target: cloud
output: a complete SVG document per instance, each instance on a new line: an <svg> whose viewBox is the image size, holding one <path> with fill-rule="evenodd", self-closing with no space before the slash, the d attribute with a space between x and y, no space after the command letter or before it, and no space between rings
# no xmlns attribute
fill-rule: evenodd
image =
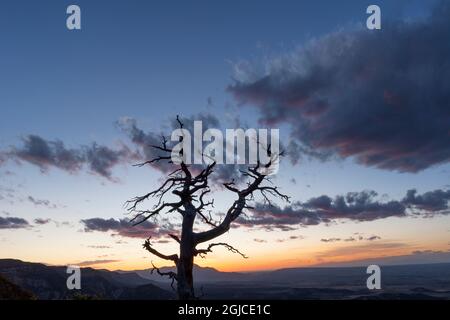
<svg viewBox="0 0 450 320"><path fill-rule="evenodd" d="M106 260L92 260L84 261L73 264L74 265L82 267L82 266L86 267L87 266L91 266L101 264L112 263L116 262L120 262L122 260L108 260L104 259Z"/></svg>
<svg viewBox="0 0 450 320"><path fill-rule="evenodd" d="M327 242L325 243L332 242L337 242L342 240L339 238L332 238L324 239L324 238L319 241L323 242Z"/></svg>
<svg viewBox="0 0 450 320"><path fill-rule="evenodd" d="M327 243L340 242L342 241L347 242L363 241L364 240L369 241L380 240L381 238L381 237L374 235L366 238L365 238L362 236L357 237L359 238L350 237L342 239L343 238L323 238L319 241Z"/></svg>
<svg viewBox="0 0 450 320"><path fill-rule="evenodd" d="M125 146L122 145L119 150L114 150L94 143L88 146L84 146L74 149L67 148L63 142L59 140L49 141L37 135L28 135L23 138L23 146L19 148L15 147L7 154L9 158L22 162L26 162L38 166L42 172L46 172L53 167L72 173L78 172L86 165L91 172L108 179L113 180L111 176L111 169L116 165L127 162L137 157L137 155Z"/></svg>
<svg viewBox="0 0 450 320"><path fill-rule="evenodd" d="M442 1L427 19L414 22L384 22L383 28L375 33L364 28L340 31L315 39L296 51L273 59L258 71L258 66L244 65L245 69L237 66L236 82L227 89L242 103L255 105L261 112L261 122L276 125L287 123L292 125L292 138L305 150L322 154L330 153L345 157L353 157L362 165L403 172L415 172L450 161L450 90L450 48L447 44L450 37L450 3Z"/></svg>
<svg viewBox="0 0 450 320"><path fill-rule="evenodd" d="M43 206L54 209L58 207L57 206L56 204L52 204L49 200L41 199L35 199L34 197L30 196L28 196L27 199L29 201L35 205L38 206Z"/></svg>
<svg viewBox="0 0 450 320"><path fill-rule="evenodd" d="M90 145L83 145L76 148L69 148L60 140L47 140L37 135L27 135L22 139L23 145L19 147L13 146L9 152L2 152L0 165L8 159L14 160L19 163L25 162L38 166L43 173L54 167L72 173L76 173L87 167L89 171L112 181L117 181L112 176L112 169L117 165L130 162L141 163L161 157L166 157L171 155L157 148L162 146L163 132L145 131L138 127L137 120L130 117L122 117L114 124L131 140L132 146L137 150L133 150L128 146L121 143L117 149L112 149L94 142ZM221 187L223 182L228 182L234 179L237 183L243 180L240 170L246 167L245 165L217 164L212 175L212 183ZM180 117L184 129L188 130L193 135L194 129L194 121L201 121L203 133L208 129L221 129L221 123L215 115L205 112L201 112L187 117ZM174 171L175 166L167 159L150 163L148 165L166 174ZM163 127L170 133L175 129L179 129L179 125L175 117L169 120ZM198 172L203 169L205 165L191 165L190 168L193 173ZM178 142L172 142L169 136L164 136L167 140L167 148L171 149ZM204 151L194 147L193 142L191 148L192 154ZM195 141L192 136L191 142Z"/></svg>
<svg viewBox="0 0 450 320"><path fill-rule="evenodd" d="M61 222L53 220L52 221L55 225L57 228L62 227L71 227L71 228L75 226L70 222L68 221L63 221Z"/></svg>
<svg viewBox="0 0 450 320"><path fill-rule="evenodd" d="M327 259L335 257L340 257L356 256L359 254L371 254L372 256L383 255L387 254L390 250L394 250L408 248L409 246L408 244L396 242L380 242L376 243L367 243L351 245L343 246L333 246L326 250L316 255L317 258L323 258Z"/></svg>
<svg viewBox="0 0 450 320"><path fill-rule="evenodd" d="M450 190L436 190L424 193L425 194L419 195L417 194L417 190L413 189L407 191L407 194L403 200L403 203L410 207L414 207L430 213L448 210L449 209L448 202L450 199Z"/></svg>
<svg viewBox="0 0 450 320"><path fill-rule="evenodd" d="M235 221L237 225L251 227L261 227L269 231L275 230L277 229L281 231L291 231L295 229L290 226L293 225L316 225L321 222L320 218L313 212L308 212L299 207L295 204L282 208L276 205L272 206L260 203L257 203L251 211L247 218L242 216Z"/></svg>
<svg viewBox="0 0 450 320"><path fill-rule="evenodd" d="M15 173L9 170L7 170L3 172L3 175L8 176L14 176L15 174ZM2 162L0 162L0 167L2 164Z"/></svg>
<svg viewBox="0 0 450 320"><path fill-rule="evenodd" d="M30 227L30 225L27 220L23 219L24 218L12 217L0 217L0 229L15 229L26 228Z"/></svg>
<svg viewBox="0 0 450 320"><path fill-rule="evenodd" d="M171 241L167 239L160 239L154 242L156 243L163 244L170 243Z"/></svg>
<svg viewBox="0 0 450 320"><path fill-rule="evenodd" d="M275 240L280 243L293 240L301 240L305 238L302 236L291 236L287 238L282 238Z"/></svg>
<svg viewBox="0 0 450 320"><path fill-rule="evenodd" d="M337 267L348 267L361 266L366 267L371 264L384 265L406 265L419 264L442 263L448 263L450 260L450 252L431 250L418 250L414 251L409 254L398 255L398 252L389 254L389 250L394 249L392 245L388 246L381 244L374 247L373 244L369 244L365 247L337 248L330 248L330 250L319 255L325 259L334 255L341 256L369 253L376 258L362 259L364 260L345 261L345 259L341 262L324 263L320 266ZM407 249L407 244L403 246ZM397 248L401 248L400 244Z"/></svg>
<svg viewBox="0 0 450 320"><path fill-rule="evenodd" d="M133 226L128 219L114 219L93 218L89 219L81 220L81 223L84 224L84 231L87 232L97 231L100 232L113 232L113 235L132 238L159 238L164 236L173 231L170 225L164 226L159 226L155 223L151 222L147 220L140 224Z"/></svg>
<svg viewBox="0 0 450 320"><path fill-rule="evenodd" d="M157 158L167 156L167 153L156 148L153 146L161 146L163 139L163 133L146 132L138 127L136 119L129 117L123 117L116 122L116 126L128 136L132 142L142 149L143 155L143 161L150 161ZM164 173L172 172L174 168L173 164L168 163L168 161L159 161L148 164ZM172 146L169 138L168 140L168 146Z"/></svg>
<svg viewBox="0 0 450 320"><path fill-rule="evenodd" d="M256 239L253 239L254 242L261 243L267 243L267 240L255 238Z"/></svg>
<svg viewBox="0 0 450 320"><path fill-rule="evenodd" d="M247 216L238 218L236 222L239 226L260 227L269 230L292 230L294 226L308 226L336 222L342 220L361 221L372 221L392 217L402 217L419 216L428 217L438 215L445 215L450 213L449 200L449 191L441 190L430 191L420 195L414 190L407 190L407 195L401 200L392 200L384 202L377 200L378 194L374 191L349 192L345 195L339 195L333 198L326 195L312 198L304 202L297 201L283 208L276 205L270 205L263 203L256 203ZM378 239L376 235L365 239L370 241ZM360 234L358 240L365 240Z"/></svg>
<svg viewBox="0 0 450 320"><path fill-rule="evenodd" d="M107 249L111 248L111 246L105 245L89 245L88 248L97 249Z"/></svg>
<svg viewBox="0 0 450 320"><path fill-rule="evenodd" d="M13 189L8 187L4 187L0 185L0 200L5 200L9 202L11 204L13 204L15 200L17 200L16 194L16 190Z"/></svg>
<svg viewBox="0 0 450 320"><path fill-rule="evenodd" d="M444 251L439 251L427 249L428 250L416 250L411 253L414 255L418 255L433 254L437 254L444 253Z"/></svg>
<svg viewBox="0 0 450 320"><path fill-rule="evenodd" d="M116 126L128 136L132 142L142 150L143 157L143 161L149 161L159 157L170 156L167 152L162 151L153 147L162 145L163 136L167 137L167 146L170 150L177 142L172 142L169 136L152 131L146 132L142 129L138 127L137 120L130 117L123 117L116 122ZM187 117L180 117L184 129L188 130L191 134L192 142L194 139L193 135L194 129L194 121L201 121L203 133L208 129L221 129L221 124L218 118L213 114L201 112ZM216 185L220 185L224 182L228 182L234 179L239 182L242 177L239 170L246 167L241 165L224 164L222 165L218 164L214 169L211 182ZM149 163L150 166L164 173L172 172L176 167L167 160L163 160L157 162ZM168 129L170 135L173 130L180 128L176 118L172 118L168 123ZM204 165L191 165L190 167L193 172L200 171ZM192 157L195 152L202 152L203 150L195 149L193 143L191 146Z"/></svg>
<svg viewBox="0 0 450 320"><path fill-rule="evenodd" d="M50 223L52 220L48 218L46 219L40 218L38 218L34 220L34 223L38 225L44 225Z"/></svg>
<svg viewBox="0 0 450 320"><path fill-rule="evenodd" d="M105 146L99 145L95 143L88 147L84 147L85 159L91 171L109 179L111 178L111 171L114 166L121 163L128 162L133 159L135 160L139 158L137 154L132 152L129 148L123 145L122 144L121 149L117 150L113 150Z"/></svg>
<svg viewBox="0 0 450 320"><path fill-rule="evenodd" d="M23 138L23 148L15 149L11 154L14 155L19 159L35 165L41 168L41 170L46 171L48 167L52 166L71 172L79 170L83 162L83 157L80 151L75 149L67 149L62 141L58 140L54 141L48 141L36 135L28 135Z"/></svg>

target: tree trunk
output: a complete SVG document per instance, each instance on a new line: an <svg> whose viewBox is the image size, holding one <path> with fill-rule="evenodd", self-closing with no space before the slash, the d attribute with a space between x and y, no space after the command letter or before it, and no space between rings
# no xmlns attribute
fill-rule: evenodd
<svg viewBox="0 0 450 320"><path fill-rule="evenodd" d="M177 267L177 287L178 299L183 300L191 300L195 299L194 289L193 282L193 252L189 253L189 248L184 255L182 254L178 262ZM183 251L183 249L180 250Z"/></svg>
<svg viewBox="0 0 450 320"><path fill-rule="evenodd" d="M177 264L177 287L178 299L183 300L191 300L195 299L193 280L193 273L194 257L195 245L193 235L193 226L196 212L194 207L188 204L185 208L185 213L183 218L181 239L180 244L180 257Z"/></svg>

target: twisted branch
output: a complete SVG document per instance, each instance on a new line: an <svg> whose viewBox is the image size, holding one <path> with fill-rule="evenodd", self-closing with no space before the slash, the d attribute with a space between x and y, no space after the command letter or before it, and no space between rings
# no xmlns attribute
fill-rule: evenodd
<svg viewBox="0 0 450 320"><path fill-rule="evenodd" d="M195 252L195 256L199 255L200 257L204 258L204 256L208 253L212 252L212 248L216 246L223 246L233 253L239 254L240 255L244 258L247 259L248 257L237 249L230 245L226 243L212 243L205 249L196 249Z"/></svg>
<svg viewBox="0 0 450 320"><path fill-rule="evenodd" d="M168 255L161 253L152 247L151 243L150 242L150 238L149 238L144 242L143 246L146 250L160 258L165 260L169 260L174 262L175 264L178 262L179 258L177 254Z"/></svg>
<svg viewBox="0 0 450 320"><path fill-rule="evenodd" d="M167 272L163 272L151 262L153 267L152 271L151 269L151 273L152 275L155 270L160 276L168 276L171 280L171 286L174 291L175 289L173 285L174 285L174 281L178 281L176 273L171 271Z"/></svg>

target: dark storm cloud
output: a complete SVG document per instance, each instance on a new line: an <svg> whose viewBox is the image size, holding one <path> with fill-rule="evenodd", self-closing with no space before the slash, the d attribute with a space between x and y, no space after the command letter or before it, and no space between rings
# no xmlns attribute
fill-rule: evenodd
<svg viewBox="0 0 450 320"><path fill-rule="evenodd" d="M15 229L26 228L30 227L30 224L25 219L16 217L0 217L0 229Z"/></svg>
<svg viewBox="0 0 450 320"><path fill-rule="evenodd" d="M152 237L156 238L164 236L171 232L171 227L159 226L153 222L147 221L135 226L132 225L128 219L119 219L117 220L112 218L108 219L98 218L93 218L89 219L81 220L81 223L84 224L84 231L87 232L95 231L104 232L113 232L113 234L131 238L145 238Z"/></svg>
<svg viewBox="0 0 450 320"><path fill-rule="evenodd" d="M331 152L343 157L353 157L363 165L404 172L416 172L441 163L448 163L450 159L450 36L450 2L442 2L427 19L416 22L384 22L382 30L373 31L365 29L336 32L315 40L295 52L273 60L260 75L255 77L256 70L243 71L229 89L240 102L256 105L261 113L261 122L276 125L287 123L292 124L292 137L302 146L314 152ZM306 150L295 150L292 154L297 155Z"/></svg>
<svg viewBox="0 0 450 320"><path fill-rule="evenodd" d="M89 146L82 146L76 149L67 148L63 142L59 140L50 141L36 135L28 135L23 138L23 146L18 148L14 146L13 150L7 153L9 158L30 163L39 167L45 173L49 168L54 167L73 173L80 171L86 164L92 172L108 179L112 179L111 174L112 167L118 164L126 162L137 157L137 155L123 145L119 150L111 149L105 146L101 146L95 143Z"/></svg>
<svg viewBox="0 0 450 320"><path fill-rule="evenodd" d="M415 190L409 190L404 198L400 201L394 200L383 202L375 198L379 195L374 191L350 192L343 196L339 195L333 198L325 195L312 198L304 202L298 201L282 208L276 205L272 206L262 203L256 203L247 216L239 218L237 222L240 226L259 227L270 229L288 230L294 226L306 226L333 223L341 220L364 221L372 221L392 217L422 216L427 217L437 215L445 215L450 213L449 200L450 191L437 190L428 192L418 195ZM359 236L358 240L366 240L371 241L379 239L378 235L367 238ZM348 239L344 241L353 241Z"/></svg>

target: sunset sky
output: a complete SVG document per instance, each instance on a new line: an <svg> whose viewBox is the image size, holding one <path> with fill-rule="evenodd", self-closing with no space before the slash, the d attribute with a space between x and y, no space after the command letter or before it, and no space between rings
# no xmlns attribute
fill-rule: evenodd
<svg viewBox="0 0 450 320"><path fill-rule="evenodd" d="M255 207L219 240L228 242L250 257L245 259L222 248L195 263L225 271L245 271L346 262L400 256L407 262L450 262L450 4L445 1L255 1L66 1L58 0L38 1L6 0L0 6L0 257L58 265L75 264L99 268L132 270L167 264L142 249L143 240L151 235L156 248L165 253L177 253L177 244L167 237L167 229L178 229L179 217L173 213L133 229L127 222L125 201L158 188L165 175L157 166L134 167L152 154L148 147L161 133L170 134L176 114L187 121L200 120L214 128L279 128L286 155L273 182L293 200L290 204L278 201L270 208L256 197ZM233 194L214 184L215 215L218 219L234 199ZM79 4L82 14L82 30L70 31L66 28L66 9L69 4ZM366 7L376 2L382 10L382 30L366 29ZM236 167L218 168L221 179L235 176ZM150 208L156 200L149 200L145 205ZM200 223L197 230L209 228Z"/></svg>

